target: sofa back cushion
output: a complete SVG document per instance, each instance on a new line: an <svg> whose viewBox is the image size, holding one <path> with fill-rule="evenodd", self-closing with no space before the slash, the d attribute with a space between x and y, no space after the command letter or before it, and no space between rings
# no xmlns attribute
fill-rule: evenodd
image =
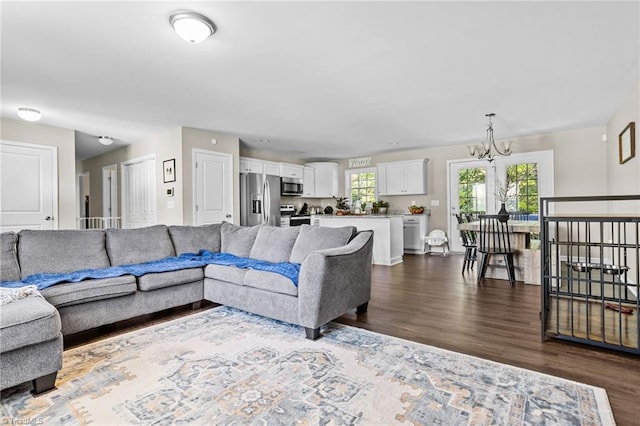
<svg viewBox="0 0 640 426"><path fill-rule="evenodd" d="M169 226L169 232L175 249L176 255L180 255L184 253L197 253L203 249L212 252L220 252L221 244L221 224L210 224L212 225L192 226L187 226L175 225Z"/></svg>
<svg viewBox="0 0 640 426"><path fill-rule="evenodd" d="M101 230L21 230L18 235L18 257L22 278L37 273L66 273L85 269L102 268L110 266L105 245L105 233Z"/></svg>
<svg viewBox="0 0 640 426"><path fill-rule="evenodd" d="M5 232L0 234L0 281L19 281L21 278L15 250L16 249L17 235L13 232Z"/></svg>
<svg viewBox="0 0 640 426"><path fill-rule="evenodd" d="M300 227L286 227L262 226L259 230L249 256L254 259L276 263L289 261L293 246L298 236Z"/></svg>
<svg viewBox="0 0 640 426"><path fill-rule="evenodd" d="M249 257L252 248L257 235L260 229L260 225L251 227L239 226L231 223L223 222L221 228L221 251L227 253L242 257Z"/></svg>
<svg viewBox="0 0 640 426"><path fill-rule="evenodd" d="M305 224L300 227L299 234L293 247L289 261L295 263L302 263L305 257L313 251L339 247L347 244L356 232L356 227L350 226L334 228L330 227L311 226Z"/></svg>
<svg viewBox="0 0 640 426"><path fill-rule="evenodd" d="M148 227L131 229L115 229L111 228L106 230L106 245L110 261L113 266L128 264L134 264L157 260L175 255L174 248L166 225L156 225Z"/></svg>

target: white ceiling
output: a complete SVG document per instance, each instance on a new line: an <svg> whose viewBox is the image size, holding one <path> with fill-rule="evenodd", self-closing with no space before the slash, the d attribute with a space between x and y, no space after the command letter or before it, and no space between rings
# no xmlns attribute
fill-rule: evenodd
<svg viewBox="0 0 640 426"><path fill-rule="evenodd" d="M235 133L249 146L285 153L290 157L318 159L355 157L393 150L480 141L485 135L485 113L495 112L494 127L497 140L523 135L606 124L640 75L639 2L177 2L43 2L2 1L2 117L16 118L17 106L37 107L44 113L40 123L78 130L78 158L86 158L101 152L96 135L109 135L116 139L115 148L181 125ZM219 30L202 44L189 44L178 38L168 23L169 14L178 9L189 9L207 15Z"/></svg>

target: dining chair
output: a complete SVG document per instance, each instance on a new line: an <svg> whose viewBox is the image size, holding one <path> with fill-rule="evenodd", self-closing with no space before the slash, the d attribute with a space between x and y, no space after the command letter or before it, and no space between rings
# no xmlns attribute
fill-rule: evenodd
<svg viewBox="0 0 640 426"><path fill-rule="evenodd" d="M501 215L479 215L480 225L478 235L478 245L477 250L479 254L479 265L478 269L477 282L480 283L485 276L489 259L494 255L503 256L507 270L509 280L511 288L515 286L514 254L515 250L511 244L511 237L512 231L508 224Z"/></svg>
<svg viewBox="0 0 640 426"><path fill-rule="evenodd" d="M477 248L476 235L475 231L469 230L459 230L462 241L462 244L465 249L464 258L462 268L462 275L467 270L473 269L477 256ZM466 222L465 221L461 214L455 214L458 224L462 224Z"/></svg>

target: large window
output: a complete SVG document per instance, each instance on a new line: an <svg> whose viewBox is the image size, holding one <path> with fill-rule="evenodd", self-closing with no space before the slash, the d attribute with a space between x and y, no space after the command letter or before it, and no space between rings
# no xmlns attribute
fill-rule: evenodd
<svg viewBox="0 0 640 426"><path fill-rule="evenodd" d="M478 167L476 168L467 168L459 170L458 175L459 212L463 213L474 213L486 211L486 167Z"/></svg>
<svg viewBox="0 0 640 426"><path fill-rule="evenodd" d="M507 210L512 211L522 211L532 213L537 213L539 204L538 201L538 163L521 163L517 164L508 165L506 169L507 181L509 185L508 200L506 204Z"/></svg>
<svg viewBox="0 0 640 426"><path fill-rule="evenodd" d="M366 169L352 169L347 171L347 180L349 187L348 193L351 195L350 203L356 200L360 203L365 203L370 204L376 200L376 168L368 168Z"/></svg>

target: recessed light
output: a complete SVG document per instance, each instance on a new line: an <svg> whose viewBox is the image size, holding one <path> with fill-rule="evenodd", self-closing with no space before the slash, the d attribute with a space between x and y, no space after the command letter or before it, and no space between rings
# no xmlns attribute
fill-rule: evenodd
<svg viewBox="0 0 640 426"><path fill-rule="evenodd" d="M218 140L214 138L211 139L211 144L214 145L218 144Z"/></svg>
<svg viewBox="0 0 640 426"><path fill-rule="evenodd" d="M38 110L33 108L23 107L19 107L17 111L19 117L24 120L29 121L37 121L41 119L41 112Z"/></svg>
<svg viewBox="0 0 640 426"><path fill-rule="evenodd" d="M399 145L399 142L390 142L390 145Z"/></svg>
<svg viewBox="0 0 640 426"><path fill-rule="evenodd" d="M182 10L172 13L169 19L170 23L178 35L183 39L191 43L198 43L203 41L216 31L216 26L210 19L203 15L189 11Z"/></svg>
<svg viewBox="0 0 640 426"><path fill-rule="evenodd" d="M265 143L267 143L271 141L268 139L261 139L260 142Z"/></svg>
<svg viewBox="0 0 640 426"><path fill-rule="evenodd" d="M108 136L99 136L98 139L99 143L106 146L113 144L113 138L112 138Z"/></svg>

